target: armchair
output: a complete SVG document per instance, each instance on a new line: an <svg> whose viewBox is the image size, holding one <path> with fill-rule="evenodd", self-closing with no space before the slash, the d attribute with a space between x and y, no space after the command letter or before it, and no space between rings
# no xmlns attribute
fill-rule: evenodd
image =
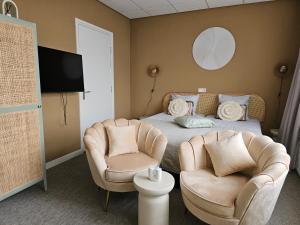
<svg viewBox="0 0 300 225"><path fill-rule="evenodd" d="M180 180L182 195L186 208L194 215L201 220L209 224L218 225L265 225L270 218L276 203L289 169L290 158L284 146L275 142L270 138L266 136L256 136L249 132L242 133L244 142L250 154L256 163L256 168L223 177L215 176L211 160L204 146L205 143L216 141L238 134L234 131L220 131L209 133L203 136L196 136L187 142L182 143L180 147L179 156L181 169Z"/></svg>
<svg viewBox="0 0 300 225"><path fill-rule="evenodd" d="M134 120L118 119L114 120L110 119L95 124L86 130L84 137L84 141L87 158L93 179L97 186L107 191L106 192L106 200L104 209L107 211L110 191L115 192L126 192L135 191L133 183L133 178L136 173L146 170L150 167L159 165L162 159L167 143L167 139L160 131L149 124L138 120ZM108 157L108 148L109 144L105 126L129 126L133 124L136 128L136 138L139 151L138 153L124 154L111 157Z"/></svg>

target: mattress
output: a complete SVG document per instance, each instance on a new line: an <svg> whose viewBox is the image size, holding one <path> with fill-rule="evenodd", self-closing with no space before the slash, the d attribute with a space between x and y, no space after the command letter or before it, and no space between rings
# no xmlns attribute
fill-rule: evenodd
<svg viewBox="0 0 300 225"><path fill-rule="evenodd" d="M201 128L191 129L183 128L177 125L174 121L174 116L169 115L165 113L160 113L143 119L143 121L147 122L151 124L155 127L159 129L167 136L168 142L164 156L161 164L162 168L168 171L176 173L180 173L180 167L179 163L178 154L179 147L181 143L190 139L194 136L199 135L203 135L209 132L213 131L226 130L245 131L249 131L257 135L262 135L261 127L260 122L256 119L250 119L246 121L237 121L233 122L217 119L213 116L209 116L205 117L212 120L216 123L216 127L212 128Z"/></svg>

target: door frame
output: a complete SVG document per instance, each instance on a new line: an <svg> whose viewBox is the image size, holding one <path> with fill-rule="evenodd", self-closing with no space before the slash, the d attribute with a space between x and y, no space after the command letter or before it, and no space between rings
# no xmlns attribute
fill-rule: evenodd
<svg viewBox="0 0 300 225"><path fill-rule="evenodd" d="M76 51L79 55L79 48L80 50L79 41L79 26L84 26L97 32L103 33L109 36L110 38L110 42L111 46L110 47L111 63L110 68L111 66L112 84L111 88L112 98L112 114L113 120L115 117L115 102L114 83L115 85L114 78L115 80L114 71L114 47L113 36L113 32L104 29L90 23L77 18L75 18L75 22L76 40ZM80 110L79 108L80 116L80 121L81 149L84 150L83 138L84 132L82 129L81 124L81 106L83 99L83 93L79 93L79 102Z"/></svg>

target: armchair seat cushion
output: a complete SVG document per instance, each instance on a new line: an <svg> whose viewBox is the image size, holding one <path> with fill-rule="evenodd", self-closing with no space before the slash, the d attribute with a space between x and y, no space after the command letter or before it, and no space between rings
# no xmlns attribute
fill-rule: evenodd
<svg viewBox="0 0 300 225"><path fill-rule="evenodd" d="M132 182L135 174L144 170L146 170L150 167L156 166L159 165L159 162L144 153L140 152L137 153L125 154L124 154L111 157L107 157L106 155L105 159L107 164L107 168L105 172L106 180L110 182L121 183L128 182Z"/></svg>
<svg viewBox="0 0 300 225"><path fill-rule="evenodd" d="M249 178L246 176L238 174L234 174L223 177L217 177L214 173L212 169L203 169L195 171L184 171L180 173L181 186L182 194L193 204L197 207L217 216L225 218L233 218L235 209L235 200L243 186L248 182Z"/></svg>

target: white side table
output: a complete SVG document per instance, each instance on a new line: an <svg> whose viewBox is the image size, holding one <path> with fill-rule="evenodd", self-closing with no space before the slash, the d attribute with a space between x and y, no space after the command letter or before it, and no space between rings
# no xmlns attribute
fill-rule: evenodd
<svg viewBox="0 0 300 225"><path fill-rule="evenodd" d="M138 225L169 225L169 192L173 189L175 182L173 176L163 170L161 182L154 182L149 180L147 171L143 171L145 172L137 173L134 177L134 183L135 187L139 193L138 208Z"/></svg>

